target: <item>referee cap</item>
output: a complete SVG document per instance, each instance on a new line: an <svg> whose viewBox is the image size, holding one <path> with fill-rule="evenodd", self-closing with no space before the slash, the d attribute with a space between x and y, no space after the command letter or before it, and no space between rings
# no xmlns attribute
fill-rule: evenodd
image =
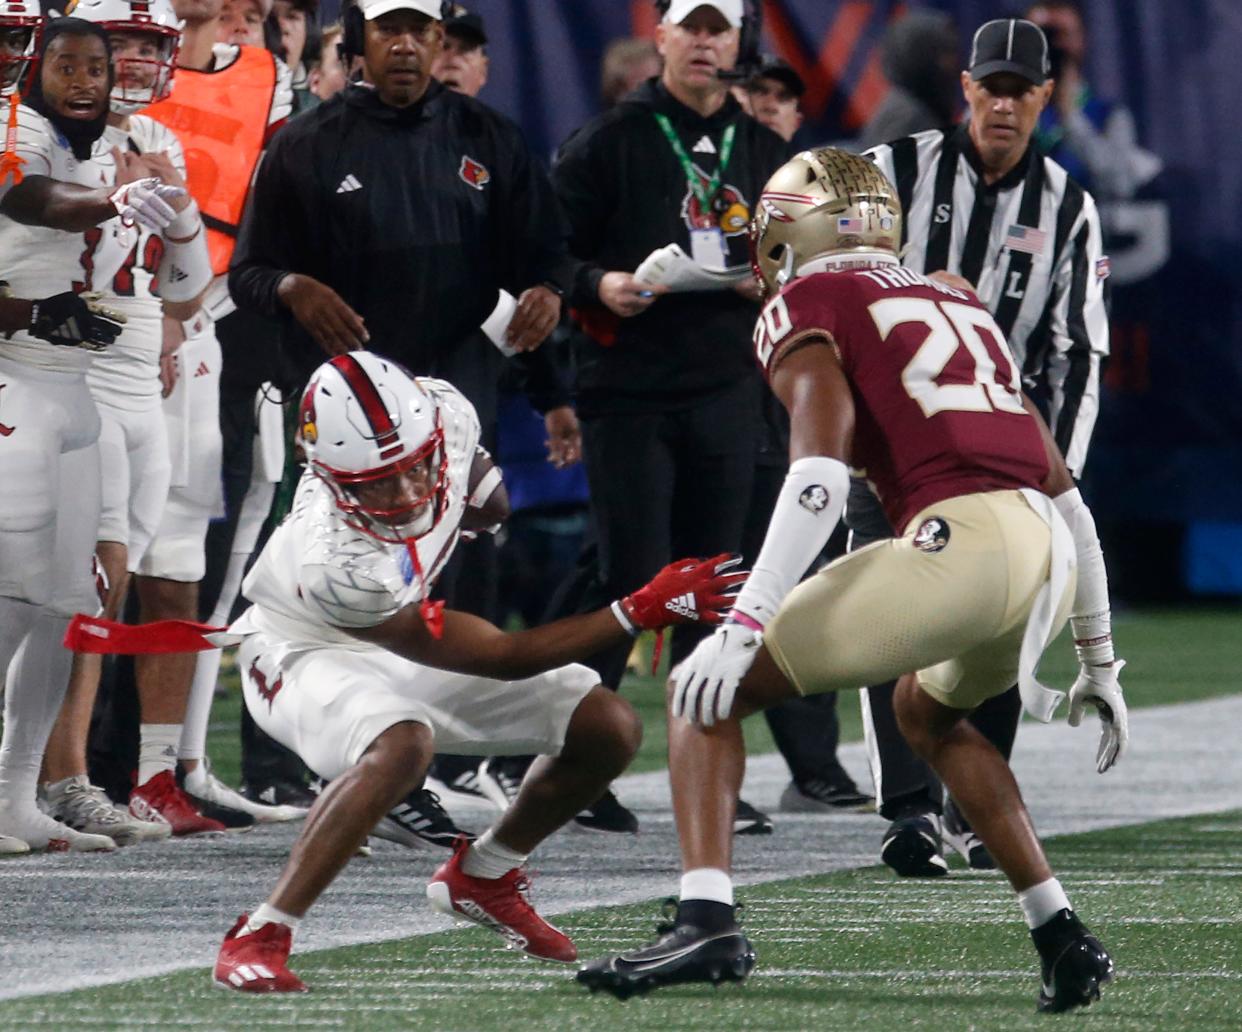
<svg viewBox="0 0 1242 1032"><path fill-rule="evenodd" d="M986 23L978 29L973 38L969 67L970 76L975 82L995 73L1008 72L1021 76L1036 85L1042 85L1049 76L1048 44L1045 35L1037 25L1024 19L997 19Z"/></svg>
<svg viewBox="0 0 1242 1032"><path fill-rule="evenodd" d="M663 19L667 23L680 24L694 11L700 7L705 6L714 8L726 19L731 27L740 28L743 18L743 0L671 0Z"/></svg>
<svg viewBox="0 0 1242 1032"><path fill-rule="evenodd" d="M358 0L358 6L367 20L371 20L393 11L407 9L424 14L437 21L441 19L442 11L441 0Z"/></svg>

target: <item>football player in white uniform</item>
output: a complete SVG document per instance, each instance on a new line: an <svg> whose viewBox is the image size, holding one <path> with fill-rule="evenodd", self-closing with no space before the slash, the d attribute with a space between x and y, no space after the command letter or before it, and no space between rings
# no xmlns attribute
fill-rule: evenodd
<svg viewBox="0 0 1242 1032"><path fill-rule="evenodd" d="M178 327L169 323L165 329L184 339L174 356L180 375L164 403L172 464L172 482L158 530L138 565L136 583L143 620L196 617L199 603L199 584L206 570L204 545L210 521L225 515L221 485L220 382L222 355L214 324L234 312L224 273L214 278L200 310ZM302 817L303 808L261 805L245 799L219 781L204 761L207 730L218 671L218 652L197 658L189 655L139 656L135 670L141 696L169 702L160 720L148 721L145 712L141 732L148 764L162 763L169 772L179 760L191 799L250 813L257 821ZM216 115L197 107L206 91L227 95L243 49L220 39L221 0L173 0L172 7L183 24L175 62L178 72L172 96L148 113L160 121L174 121L188 151L197 146L181 125L209 125ZM245 503L233 543L237 575L225 578L233 587L227 599L221 599L212 618L226 623L240 583L242 566L253 551L283 470L283 452L267 464L268 478L258 477ZM293 102L290 70L276 59L270 104L265 105L268 137L290 114ZM283 449L283 429L279 391L271 387L256 398L265 443ZM199 147L198 167L210 168L215 158ZM210 212L210 198L198 196L201 206ZM176 759L161 756L170 748L176 752ZM191 181L192 192L205 185Z"/></svg>
<svg viewBox="0 0 1242 1032"><path fill-rule="evenodd" d="M94 361L86 379L102 420L99 442L102 479L102 509L96 552L109 584L104 614L114 616L124 602L129 576L143 556L160 519L169 487L170 459L161 400L160 364L166 318L177 325L195 314L212 276L201 218L192 200L175 224L159 232L143 227L120 227L127 255L109 285L111 305L126 316L125 328L112 346ZM48 807L53 816L79 830L108 835L120 844L220 828L206 822L177 787L170 771L139 761L138 785L165 774L132 804L129 816L113 807L103 790L89 784L85 752L101 665L98 656L77 655L64 707L48 744L44 767ZM180 28L169 0L81 0L71 6L72 15L100 26L109 36L114 77L104 137L119 153L136 155L167 182L184 187L185 161L177 136L164 125L134 112L169 95ZM186 698L159 696L139 685L143 725L182 725ZM87 235L87 247L106 233L101 229Z"/></svg>
<svg viewBox="0 0 1242 1032"><path fill-rule="evenodd" d="M70 655L60 644L68 618L74 611L98 606L92 560L99 513L98 415L84 380L92 352L76 345L84 338L79 325L62 334L45 334L38 302L28 329L17 328L0 342L0 477L6 488L0 506L0 670L8 669L4 729L0 750L0 833L39 848L90 850L115 848L111 837L80 833L42 814L35 805L35 787L47 739L67 685ZM98 249L87 251L80 231L100 222L172 224L189 201L184 190L148 178L116 188L117 177L133 179L135 169L127 158L112 155L102 137L112 79L107 39L99 28L71 18L48 21L41 40L39 72L5 142L6 180L0 187L0 274L18 297L52 297L94 288L109 279L124 257L108 225Z"/></svg>
<svg viewBox="0 0 1242 1032"><path fill-rule="evenodd" d="M430 590L467 524L481 525L501 478L478 443L479 425L472 405L443 380L415 379L394 363L364 351L335 357L316 372L301 401L301 437L309 463L289 518L275 531L244 583L251 605L232 630L245 635L238 654L246 703L259 726L330 782L315 805L274 891L253 914L241 916L222 946L214 971L217 983L244 991L300 991L306 987L286 967L293 932L304 914L391 807L420 784L436 749L479 755L542 753L510 809L472 845L464 837L427 887L433 907L489 927L532 956L569 962L577 956L573 942L538 916L525 898L524 861L537 844L594 801L627 765L639 743L640 724L627 702L599 686L596 673L571 661L645 629L698 621L715 622L744 575L727 571L739 560L726 556L673 563L641 590L605 609L516 634L505 634L485 621L429 601Z"/></svg>

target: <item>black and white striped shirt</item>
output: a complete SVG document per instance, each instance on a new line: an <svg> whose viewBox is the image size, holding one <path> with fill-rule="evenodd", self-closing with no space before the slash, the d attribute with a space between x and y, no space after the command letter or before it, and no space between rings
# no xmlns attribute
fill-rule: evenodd
<svg viewBox="0 0 1242 1032"><path fill-rule="evenodd" d="M1049 424L1071 470L1080 476L1098 411L1101 361L1109 352L1106 281L1108 270L1095 201L1054 160L1039 155L1033 145L1014 169L990 186L984 180L979 156L964 126L919 133L866 151L896 187L905 217L903 227L904 265L924 273L947 269L971 282L1005 334L1028 387L1039 387L1049 395Z"/></svg>

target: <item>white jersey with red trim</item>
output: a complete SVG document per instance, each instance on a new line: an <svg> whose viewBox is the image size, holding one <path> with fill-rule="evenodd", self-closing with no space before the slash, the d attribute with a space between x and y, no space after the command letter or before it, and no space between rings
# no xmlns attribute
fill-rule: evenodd
<svg viewBox="0 0 1242 1032"><path fill-rule="evenodd" d="M81 233L24 225L0 214L0 280L7 280L14 297L36 300L72 290L102 290L107 293L108 284L97 282L96 269L116 270L125 255L112 230L121 225L118 217L88 231L92 243ZM24 177L40 176L92 188L109 187L115 182L115 163L109 142L103 136L94 144L89 158L83 162L75 158L67 140L45 117L22 104L18 109L16 150ZM0 340L0 356L35 367L60 372L84 372L90 366L94 353L81 348L55 345L20 330Z"/></svg>
<svg viewBox="0 0 1242 1032"><path fill-rule="evenodd" d="M118 246L131 241L131 247L108 288L112 296L108 305L125 315L127 322L115 342L96 356L87 378L93 395L128 411L141 411L160 404L159 359L163 336L162 312L157 275L164 253L163 236L139 225L125 230L125 239L118 242ZM182 146L172 129L144 115L131 115L126 128L107 126L104 137L108 144L124 151L140 153L166 153L183 178L187 171ZM93 232L102 238L104 231L99 227ZM87 241L95 234L87 230Z"/></svg>
<svg viewBox="0 0 1242 1032"><path fill-rule="evenodd" d="M385 543L347 524L330 488L308 470L297 488L291 513L273 534L243 583L243 593L253 604L233 626L239 633L263 633L285 641L293 649L328 646L373 649L343 629L377 626L409 604L424 600L456 546L468 495L470 470L479 447L480 427L473 405L454 387L442 380L418 378L419 383L437 403L443 428L447 463L444 511L434 528L416 541L420 577L405 545Z"/></svg>

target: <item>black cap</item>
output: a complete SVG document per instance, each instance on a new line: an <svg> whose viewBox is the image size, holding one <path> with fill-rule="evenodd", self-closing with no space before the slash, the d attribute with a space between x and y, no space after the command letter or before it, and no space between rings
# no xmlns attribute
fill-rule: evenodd
<svg viewBox="0 0 1242 1032"><path fill-rule="evenodd" d="M786 86L795 97L802 97L806 89L804 81L794 68L786 61L778 57L765 55L761 66L751 79L768 78L776 80Z"/></svg>
<svg viewBox="0 0 1242 1032"><path fill-rule="evenodd" d="M460 5L454 5L454 14L444 22L444 30L446 34L455 36L470 42L472 46L482 46L488 42L483 20L480 15L468 11Z"/></svg>
<svg viewBox="0 0 1242 1032"><path fill-rule="evenodd" d="M1021 76L1036 85L1042 85L1049 76L1048 44L1042 30L1032 22L1022 19L997 19L986 23L978 29L973 39L969 67L971 78L977 81L995 73L1008 72Z"/></svg>

